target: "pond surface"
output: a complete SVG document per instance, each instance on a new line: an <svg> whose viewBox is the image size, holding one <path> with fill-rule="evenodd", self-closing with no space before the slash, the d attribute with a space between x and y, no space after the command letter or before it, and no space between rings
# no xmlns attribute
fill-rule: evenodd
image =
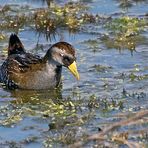
<svg viewBox="0 0 148 148"><path fill-rule="evenodd" d="M148 23L139 34L132 41L135 46L135 50L130 49L124 45L130 43L130 41L118 46L114 45L113 34L104 27L104 23L84 24L81 29L72 35L67 29L60 29L61 36L56 35L55 38L47 41L45 35L41 34L38 38L38 33L26 26L22 29L19 30L18 35L22 41L27 51L43 56L51 45L61 39L70 43L76 48L78 69L80 74L80 81L76 81L67 69L63 68L63 74L62 78L63 82L63 86L61 90L42 90L38 91L14 90L13 91L7 90L1 83L0 92L0 139L1 147L23 147L27 148L54 147L64 147L86 137L87 136L98 132L98 130L123 118L122 115L148 109ZM93 15L97 14L103 17L102 22L106 22L106 18L112 17L117 18L127 15L134 17L138 17L147 20L148 8L148 2L143 0L143 1L132 2L131 6L124 7L116 0L92 0L88 1L80 1L90 7L86 10ZM0 0L0 7L10 4L10 5L19 6L29 5L30 9L47 8L47 5L45 1L25 0L22 1L18 0ZM8 36L5 40L0 41L0 63L2 63L6 57L5 51L8 45L8 38L12 31L10 30L0 30ZM118 131L141 130L147 129L147 125L127 127L120 128ZM147 144L146 137L141 138L136 135L132 135L128 138L139 143ZM55 3L63 5L65 1L56 1ZM92 142L85 146L87 147L91 147L94 143ZM109 35L111 40L107 40ZM119 146L124 147L121 143ZM120 119L118 115L121 115ZM115 144L116 148L118 144Z"/></svg>

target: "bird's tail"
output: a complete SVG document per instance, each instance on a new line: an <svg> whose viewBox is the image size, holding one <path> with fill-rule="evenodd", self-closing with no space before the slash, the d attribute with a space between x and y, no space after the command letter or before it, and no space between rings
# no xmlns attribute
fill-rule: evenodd
<svg viewBox="0 0 148 148"><path fill-rule="evenodd" d="M11 34L9 40L8 54L8 55L21 53L24 52L25 52L24 47L20 40L16 34Z"/></svg>

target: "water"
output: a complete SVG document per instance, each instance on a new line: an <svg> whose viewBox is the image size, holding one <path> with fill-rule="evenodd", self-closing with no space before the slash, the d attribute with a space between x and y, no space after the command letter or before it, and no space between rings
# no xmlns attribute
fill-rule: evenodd
<svg viewBox="0 0 148 148"><path fill-rule="evenodd" d="M69 33L66 29L61 31L65 41L70 42L76 48L78 69L81 77L80 81L76 81L66 68L63 68L63 85L62 90L55 90L54 92L49 90L34 91L18 90L11 91L5 89L5 87L1 85L0 92L0 142L2 147L9 147L13 145L15 147L37 148L44 147L62 147L75 142L80 138L89 134L97 133L98 128L103 128L105 125L110 124L118 120L117 116L118 114L134 112L143 109L147 109L148 105L147 101L148 97L148 54L147 45L148 29L140 34L146 38L136 45L136 51L132 55L130 50L126 49L120 51L113 47L109 48L107 44L101 40L100 34L108 33L106 29L104 29L102 23L98 28L98 24L85 26L87 31L81 31L71 35ZM95 14L99 14L107 16L119 13L126 12L126 14L138 16L146 14L148 9L147 1L140 2L127 9L121 9L118 2L114 0L98 0L85 2L90 7L89 12ZM60 40L61 36L56 36L56 39L48 42L42 34L39 39L39 45L44 45L45 49L38 48L38 50L35 48L38 41L38 34L34 31L26 27L22 30L18 34L24 45L27 51L43 56L46 52L50 45ZM25 0L21 1L17 0L16 1L8 0L9 1L0 0L1 5L9 4L28 5L33 8L38 8L47 7L46 2L38 1L31 1ZM0 41L0 46L1 54L4 55L3 49L7 47L8 40ZM64 5L64 1L57 1L55 2ZM0 61L2 62L6 56L3 56ZM11 31L7 31L8 37L11 33ZM92 39L96 42L91 43ZM141 129L145 129L144 125Z"/></svg>

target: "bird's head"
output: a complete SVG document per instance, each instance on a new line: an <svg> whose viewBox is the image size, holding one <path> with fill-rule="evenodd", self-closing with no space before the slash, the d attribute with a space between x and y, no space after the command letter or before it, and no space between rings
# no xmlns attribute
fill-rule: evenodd
<svg viewBox="0 0 148 148"><path fill-rule="evenodd" d="M78 80L80 79L79 72L78 74L76 63L75 50L73 46L66 42L59 42L55 44L48 50L47 55L51 55L50 56L49 58L53 60L56 64L58 66L63 66L69 69L70 71L77 79Z"/></svg>

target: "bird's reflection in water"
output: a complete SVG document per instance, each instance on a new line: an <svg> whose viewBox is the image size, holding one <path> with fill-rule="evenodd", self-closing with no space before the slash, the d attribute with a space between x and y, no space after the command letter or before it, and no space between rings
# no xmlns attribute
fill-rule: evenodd
<svg viewBox="0 0 148 148"><path fill-rule="evenodd" d="M53 103L58 104L60 104L61 100L62 102L62 97L61 88L57 88L59 89L47 90L22 90L20 89L11 91L11 97L14 98L11 102L15 104L19 104L17 105L23 104L21 105L28 103L33 105L37 105L42 103L51 102L49 101L50 99Z"/></svg>

